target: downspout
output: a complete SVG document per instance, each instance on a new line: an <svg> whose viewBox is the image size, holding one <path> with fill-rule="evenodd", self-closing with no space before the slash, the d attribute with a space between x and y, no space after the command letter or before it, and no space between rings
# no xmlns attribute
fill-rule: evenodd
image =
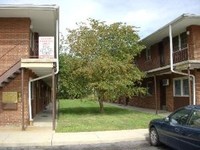
<svg viewBox="0 0 200 150"><path fill-rule="evenodd" d="M59 43L59 18L57 18L56 23L56 68L57 68L55 73L54 71L54 75L58 74L59 70L59 51L58 53L59 49L59 45L58 47ZM31 100L32 98L30 90L31 92L31 83L38 80L46 78L52 76L52 72L51 74L48 74L34 79L30 79L29 82L29 119L31 123L33 120L32 115ZM59 11L59 7L57 7L58 12Z"/></svg>
<svg viewBox="0 0 200 150"><path fill-rule="evenodd" d="M175 71L173 67L173 48L172 33L172 28L170 23L169 28L169 32L170 46L170 68L171 72L177 74L181 75L188 76L188 74L181 72ZM196 92L196 90L195 86L196 88L195 83L195 76L190 74L189 77L192 78L193 82L193 105L196 105L196 94L195 96Z"/></svg>
<svg viewBox="0 0 200 150"><path fill-rule="evenodd" d="M31 79L29 79L29 84L28 82L29 89L28 87L29 93L29 97L28 98L29 100L29 104L28 102L29 106L29 119L31 126L33 122L32 113L32 105L31 104L32 96L31 92L32 94L31 89L31 81L30 83Z"/></svg>

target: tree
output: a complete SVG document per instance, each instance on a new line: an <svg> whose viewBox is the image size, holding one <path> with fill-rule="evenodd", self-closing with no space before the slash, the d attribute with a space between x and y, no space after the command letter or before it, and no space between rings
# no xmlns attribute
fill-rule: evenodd
<svg viewBox="0 0 200 150"><path fill-rule="evenodd" d="M88 85L87 79L84 78L84 76L77 75L76 72L76 67L77 69L80 65L80 58L74 57L69 54L66 42L66 37L64 37L61 33L60 37L59 52L60 52L59 56L60 68L58 82L58 94L59 98L68 99L82 98L86 96L92 92Z"/></svg>
<svg viewBox="0 0 200 150"><path fill-rule="evenodd" d="M76 74L82 77L87 80L89 87L93 89L97 95L100 107L100 111L103 112L103 102L106 100L114 100L120 96L127 96L129 97L141 93L145 92L145 89L138 86L141 80L144 76L144 73L140 71L137 67L134 62L134 58L139 54L144 47L139 41L139 37L133 26L127 25L124 23L115 23L108 25L104 22L99 21L94 19L88 19L88 22L84 23L82 22L78 24L78 28L72 30L68 29L67 43L69 44L70 53L73 57L78 58L81 64L75 70Z"/></svg>
<svg viewBox="0 0 200 150"><path fill-rule="evenodd" d="M76 69L80 66L80 58L73 57L70 55L66 53L62 53L59 57L60 61L60 68L58 89L60 98L71 98L69 99L81 98L88 95L89 94L91 94L91 90L88 85L88 79L83 76L76 73Z"/></svg>

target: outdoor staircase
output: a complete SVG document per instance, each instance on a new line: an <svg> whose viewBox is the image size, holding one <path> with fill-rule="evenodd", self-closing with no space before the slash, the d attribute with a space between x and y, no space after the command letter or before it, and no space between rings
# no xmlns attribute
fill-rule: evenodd
<svg viewBox="0 0 200 150"><path fill-rule="evenodd" d="M21 65L21 61L19 61L11 67L0 76L0 88L4 87L4 86L10 82L19 74L20 74L21 70L20 69Z"/></svg>

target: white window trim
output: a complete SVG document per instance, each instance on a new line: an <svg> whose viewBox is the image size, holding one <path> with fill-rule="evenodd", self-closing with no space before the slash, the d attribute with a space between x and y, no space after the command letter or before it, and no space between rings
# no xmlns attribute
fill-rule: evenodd
<svg viewBox="0 0 200 150"><path fill-rule="evenodd" d="M174 78L173 81L173 96L176 97L189 97L189 93L188 95L184 95L183 92L183 80L188 79L187 77L181 77L179 78ZM175 95L175 81L177 80L181 80L181 95Z"/></svg>

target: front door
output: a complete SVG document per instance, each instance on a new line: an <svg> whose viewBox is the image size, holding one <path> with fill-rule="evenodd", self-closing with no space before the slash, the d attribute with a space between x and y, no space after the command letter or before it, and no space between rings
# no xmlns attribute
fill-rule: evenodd
<svg viewBox="0 0 200 150"><path fill-rule="evenodd" d="M162 42L160 42L158 46L159 53L160 59L160 66L164 66L165 65L164 52L164 47Z"/></svg>
<svg viewBox="0 0 200 150"><path fill-rule="evenodd" d="M160 107L163 111L163 109L166 110L166 86L163 85L163 81L161 79L160 84Z"/></svg>

